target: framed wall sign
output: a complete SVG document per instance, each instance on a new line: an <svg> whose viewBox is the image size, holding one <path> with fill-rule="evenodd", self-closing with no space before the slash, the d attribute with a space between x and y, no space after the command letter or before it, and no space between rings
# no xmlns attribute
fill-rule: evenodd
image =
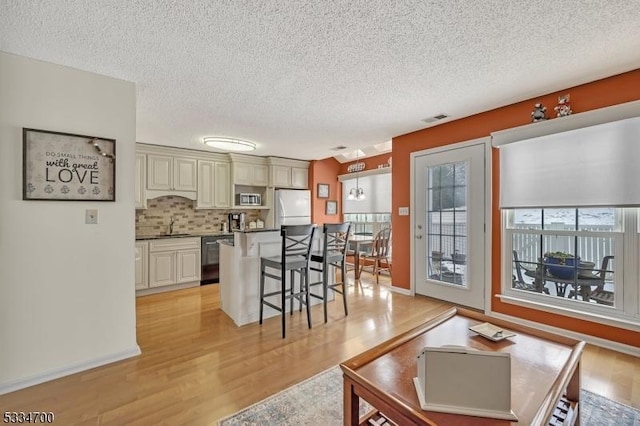
<svg viewBox="0 0 640 426"><path fill-rule="evenodd" d="M97 201L115 201L115 140L97 137L23 128L23 200Z"/></svg>
<svg viewBox="0 0 640 426"><path fill-rule="evenodd" d="M329 198L329 188L330 190L329 184L318 183L317 190L318 198Z"/></svg>
<svg viewBox="0 0 640 426"><path fill-rule="evenodd" d="M326 203L326 215L336 215L337 213L337 201L335 200L328 200Z"/></svg>

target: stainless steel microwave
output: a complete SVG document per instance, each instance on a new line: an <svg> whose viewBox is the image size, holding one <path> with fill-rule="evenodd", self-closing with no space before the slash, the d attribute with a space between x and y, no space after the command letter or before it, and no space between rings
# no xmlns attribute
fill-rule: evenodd
<svg viewBox="0 0 640 426"><path fill-rule="evenodd" d="M249 206L261 206L261 195L256 193L240 193L236 195L236 205Z"/></svg>

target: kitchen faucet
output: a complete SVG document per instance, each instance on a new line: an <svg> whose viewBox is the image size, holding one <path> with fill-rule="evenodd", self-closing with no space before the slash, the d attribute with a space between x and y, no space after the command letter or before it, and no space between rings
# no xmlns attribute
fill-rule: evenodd
<svg viewBox="0 0 640 426"><path fill-rule="evenodd" d="M170 218L169 231L169 235L173 234L173 226L175 221L174 217L172 217Z"/></svg>

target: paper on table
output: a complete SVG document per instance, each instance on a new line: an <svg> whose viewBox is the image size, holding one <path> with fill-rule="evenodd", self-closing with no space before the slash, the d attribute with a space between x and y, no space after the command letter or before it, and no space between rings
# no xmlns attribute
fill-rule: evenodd
<svg viewBox="0 0 640 426"><path fill-rule="evenodd" d="M486 322L469 328L470 330L479 334L493 341L499 341L506 338L510 337L515 336L515 333L508 331L489 323Z"/></svg>

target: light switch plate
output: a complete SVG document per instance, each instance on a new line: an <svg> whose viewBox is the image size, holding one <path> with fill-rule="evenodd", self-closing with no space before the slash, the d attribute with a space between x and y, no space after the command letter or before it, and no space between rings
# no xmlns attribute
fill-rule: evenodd
<svg viewBox="0 0 640 426"><path fill-rule="evenodd" d="M399 207L398 212L399 215L402 216L408 216L409 214L409 207Z"/></svg>
<svg viewBox="0 0 640 426"><path fill-rule="evenodd" d="M87 209L85 213L85 223L88 224L97 224L98 222L98 210L96 209Z"/></svg>

